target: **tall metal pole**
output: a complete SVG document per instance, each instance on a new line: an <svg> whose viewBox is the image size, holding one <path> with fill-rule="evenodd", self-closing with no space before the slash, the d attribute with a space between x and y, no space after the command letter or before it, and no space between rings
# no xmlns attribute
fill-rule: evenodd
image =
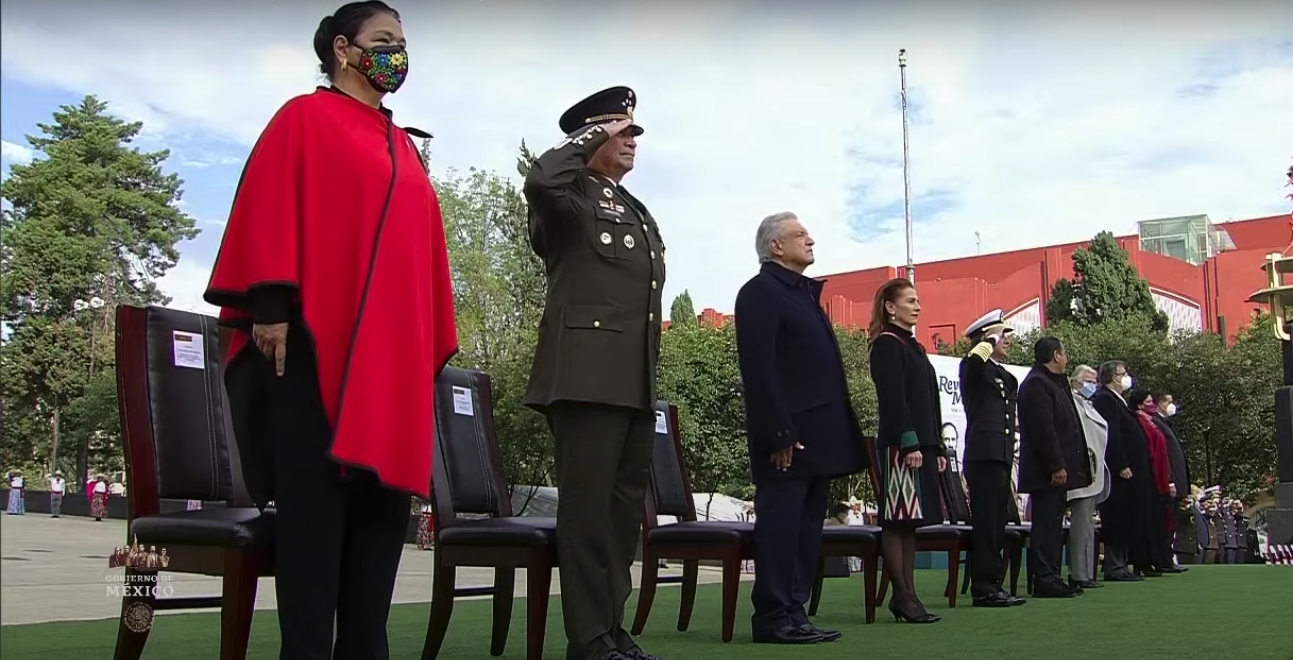
<svg viewBox="0 0 1293 660"><path fill-rule="evenodd" d="M906 268L906 278L915 283L915 269L913 255L913 230L912 226L909 146L908 100L906 86L906 70L907 62L905 49L900 49L898 54L901 88L901 101L903 136L903 165L906 254L907 261Z"/></svg>

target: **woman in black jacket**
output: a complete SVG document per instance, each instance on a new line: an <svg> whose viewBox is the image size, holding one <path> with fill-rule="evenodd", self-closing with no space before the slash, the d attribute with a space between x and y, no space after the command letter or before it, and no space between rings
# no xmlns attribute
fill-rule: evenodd
<svg viewBox="0 0 1293 660"><path fill-rule="evenodd" d="M879 426L876 440L880 481L879 519L882 527L881 548L885 568L894 590L888 607L899 622L934 623L942 618L928 612L917 596L914 589L915 528L943 523L938 473L945 469L946 452L939 429L942 424L937 377L924 348L912 334L921 309L916 291L911 281L897 277L885 283L876 293L868 333L871 342L870 371L877 390Z"/></svg>

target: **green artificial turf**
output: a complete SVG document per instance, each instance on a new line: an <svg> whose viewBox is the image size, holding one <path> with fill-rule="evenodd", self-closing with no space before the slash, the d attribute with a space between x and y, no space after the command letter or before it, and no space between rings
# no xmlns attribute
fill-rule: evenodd
<svg viewBox="0 0 1293 660"><path fill-rule="evenodd" d="M672 660L789 660L814 658L879 660L946 657L961 660L1040 657L1049 660L1193 660L1293 660L1293 567L1255 566L1197 566L1184 575L1168 576L1135 584L1112 584L1070 600L1037 600L1006 610L971 608L967 597L953 610L940 597L944 571L918 570L918 584L927 606L945 616L942 622L931 625L896 624L882 607L874 625L862 624L861 578L828 580L816 624L843 631L844 637L835 643L798 647L752 645L749 635L748 582L744 585L733 643L724 645L719 638L719 593L716 585L701 586L690 631L676 632L677 587L662 587L640 644L648 651ZM117 627L116 620L9 626L0 629L0 655L5 660L46 660L52 657L111 658ZM159 617L144 655L145 660L213 660L218 657L218 614L178 614ZM489 655L490 604L484 600L459 601L440 657L449 660L487 659ZM392 660L418 660L427 624L428 604L394 606L389 623ZM278 635L274 611L260 611L255 619L249 659L276 660ZM545 658L564 658L564 645L558 597L552 598ZM502 658L524 659L524 601L515 605L509 645ZM636 595L630 601L630 620Z"/></svg>

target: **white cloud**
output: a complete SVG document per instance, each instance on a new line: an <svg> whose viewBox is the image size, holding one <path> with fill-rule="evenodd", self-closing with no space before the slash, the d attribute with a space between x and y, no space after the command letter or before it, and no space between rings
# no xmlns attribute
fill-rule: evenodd
<svg viewBox="0 0 1293 660"><path fill-rule="evenodd" d="M196 260L183 259L167 273L158 283L160 287L172 300L168 306L175 309L217 316L220 310L205 303L202 298L210 277L210 265Z"/></svg>
<svg viewBox="0 0 1293 660"><path fill-rule="evenodd" d="M730 310L736 289L755 269L752 234L760 217L782 209L797 210L819 242L817 274L903 263L901 139L896 51L909 49L909 86L918 111L911 132L913 194L938 193L953 204L916 220L916 258L926 260L972 254L977 230L985 252L1086 238L1099 229L1130 231L1137 219L1208 212L1216 220L1257 216L1286 210L1281 187L1293 143L1293 47L1286 32L1293 5L1256 1L1214 9L1177 4L1168 12L1146 3L1059 8L921 6L925 9L877 10L868 3L798 3L792 11L716 2L618 10L606 3L557 11L506 0L445 7L403 9L415 67L408 85L390 100L402 122L433 131L435 168L479 166L510 174L521 137L543 149L559 140L555 119L570 103L603 86L628 83L640 93L639 119L648 130L640 142L638 170L625 182L658 216L669 251L668 298L689 288L698 306ZM6 74L99 95L162 135L209 133L249 145L281 102L318 82L309 37L332 3L256 4L255 14L217 5L129 12L62 0L7 8L0 37ZM208 264L184 262L190 274L167 277L168 287L204 280Z"/></svg>
<svg viewBox="0 0 1293 660"><path fill-rule="evenodd" d="M23 165L30 163L34 156L34 151L29 147L5 140L0 141L0 157L6 162L10 164Z"/></svg>

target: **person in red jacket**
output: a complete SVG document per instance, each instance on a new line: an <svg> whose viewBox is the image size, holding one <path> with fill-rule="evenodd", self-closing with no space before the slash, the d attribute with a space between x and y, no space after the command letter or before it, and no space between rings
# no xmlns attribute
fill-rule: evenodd
<svg viewBox="0 0 1293 660"><path fill-rule="evenodd" d="M1152 548L1156 549L1166 544L1174 527L1174 523L1176 487L1172 479L1172 472L1166 437L1154 422L1153 418L1157 411L1152 395L1147 389L1135 388L1127 393L1128 404L1137 414L1137 420L1146 438L1156 497L1148 500L1147 531ZM1159 568L1172 573L1173 564L1169 563ZM1159 563L1167 560L1157 557Z"/></svg>
<svg viewBox="0 0 1293 660"><path fill-rule="evenodd" d="M221 308L221 323L233 329L225 359L230 412L250 494L263 510L271 500L275 506L276 585L282 659L387 658L387 618L410 515L410 495L429 497L432 465L434 379L458 348L445 235L437 198L413 138L429 134L397 126L382 99L402 86L408 69L406 42L398 13L380 1L349 3L320 23L313 46L331 86L288 100L266 126L244 169L204 300Z"/></svg>

